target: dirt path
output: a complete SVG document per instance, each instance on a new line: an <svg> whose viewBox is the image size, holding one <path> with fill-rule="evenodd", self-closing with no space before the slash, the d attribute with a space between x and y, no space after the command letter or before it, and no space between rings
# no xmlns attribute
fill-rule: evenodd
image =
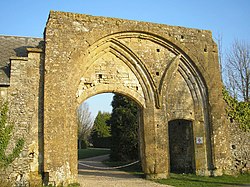
<svg viewBox="0 0 250 187"><path fill-rule="evenodd" d="M167 185L163 185L147 180L140 178L120 170L100 170L92 168L88 168L79 164L78 167L78 178L79 182L81 185L81 187L167 187ZM86 159L80 160L80 163L87 164L92 166L103 167L108 167L103 164L102 165L102 161L108 159L108 155L103 155L105 156L100 156Z"/></svg>

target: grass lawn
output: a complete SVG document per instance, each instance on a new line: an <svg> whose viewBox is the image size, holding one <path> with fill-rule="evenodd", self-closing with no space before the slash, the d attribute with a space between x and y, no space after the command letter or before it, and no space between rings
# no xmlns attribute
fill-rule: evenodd
<svg viewBox="0 0 250 187"><path fill-rule="evenodd" d="M168 179L154 180L156 182L163 184L171 185L177 187L211 187L228 186L226 187L235 186L250 186L250 175L248 174L236 176L227 176L227 175L216 177L204 177L198 176L191 174L172 174L171 172L170 177L172 178Z"/></svg>
<svg viewBox="0 0 250 187"><path fill-rule="evenodd" d="M110 150L109 149L99 148L88 148L86 149L82 149L78 150L78 160L81 159L93 157L107 154L110 154Z"/></svg>

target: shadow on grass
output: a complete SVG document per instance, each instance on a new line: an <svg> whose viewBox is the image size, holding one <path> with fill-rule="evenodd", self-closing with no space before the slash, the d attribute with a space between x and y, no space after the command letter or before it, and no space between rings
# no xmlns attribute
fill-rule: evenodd
<svg viewBox="0 0 250 187"><path fill-rule="evenodd" d="M88 148L86 149L79 149L78 152L78 160L92 157L103 155L110 154L110 149L100 148Z"/></svg>

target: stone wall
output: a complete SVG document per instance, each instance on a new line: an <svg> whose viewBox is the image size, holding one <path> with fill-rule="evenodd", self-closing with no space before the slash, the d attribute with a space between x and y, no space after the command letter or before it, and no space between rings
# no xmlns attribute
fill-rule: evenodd
<svg viewBox="0 0 250 187"><path fill-rule="evenodd" d="M17 186L30 186L41 183L41 172L40 167L42 158L39 149L41 139L39 139L38 133L41 129L39 115L40 100L41 96L40 90L41 78L41 67L43 59L42 49L28 49L28 57L11 57L11 70L10 87L1 88L1 95L8 101L9 109L9 122L14 124L14 130L12 135L13 137L6 153L10 153L14 147L17 139L24 138L25 144L23 149L18 158L15 159L14 162L1 172L5 179L9 180ZM6 89L8 94L6 95Z"/></svg>
<svg viewBox="0 0 250 187"><path fill-rule="evenodd" d="M231 155L227 155L230 156L231 156L232 161L232 165L229 168L229 172L230 170L231 174L235 174L250 173L250 132L246 132L241 129L237 123L234 122L229 124L230 141L230 145Z"/></svg>

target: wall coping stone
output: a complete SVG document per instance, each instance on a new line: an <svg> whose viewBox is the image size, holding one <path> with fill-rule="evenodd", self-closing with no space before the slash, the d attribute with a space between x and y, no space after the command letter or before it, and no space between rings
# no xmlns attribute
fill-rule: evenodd
<svg viewBox="0 0 250 187"><path fill-rule="evenodd" d="M11 59L9 60L15 60L28 61L28 57L18 57L14 56L9 58Z"/></svg>
<svg viewBox="0 0 250 187"><path fill-rule="evenodd" d="M27 51L30 53L43 53L43 50L39 48L27 48Z"/></svg>

